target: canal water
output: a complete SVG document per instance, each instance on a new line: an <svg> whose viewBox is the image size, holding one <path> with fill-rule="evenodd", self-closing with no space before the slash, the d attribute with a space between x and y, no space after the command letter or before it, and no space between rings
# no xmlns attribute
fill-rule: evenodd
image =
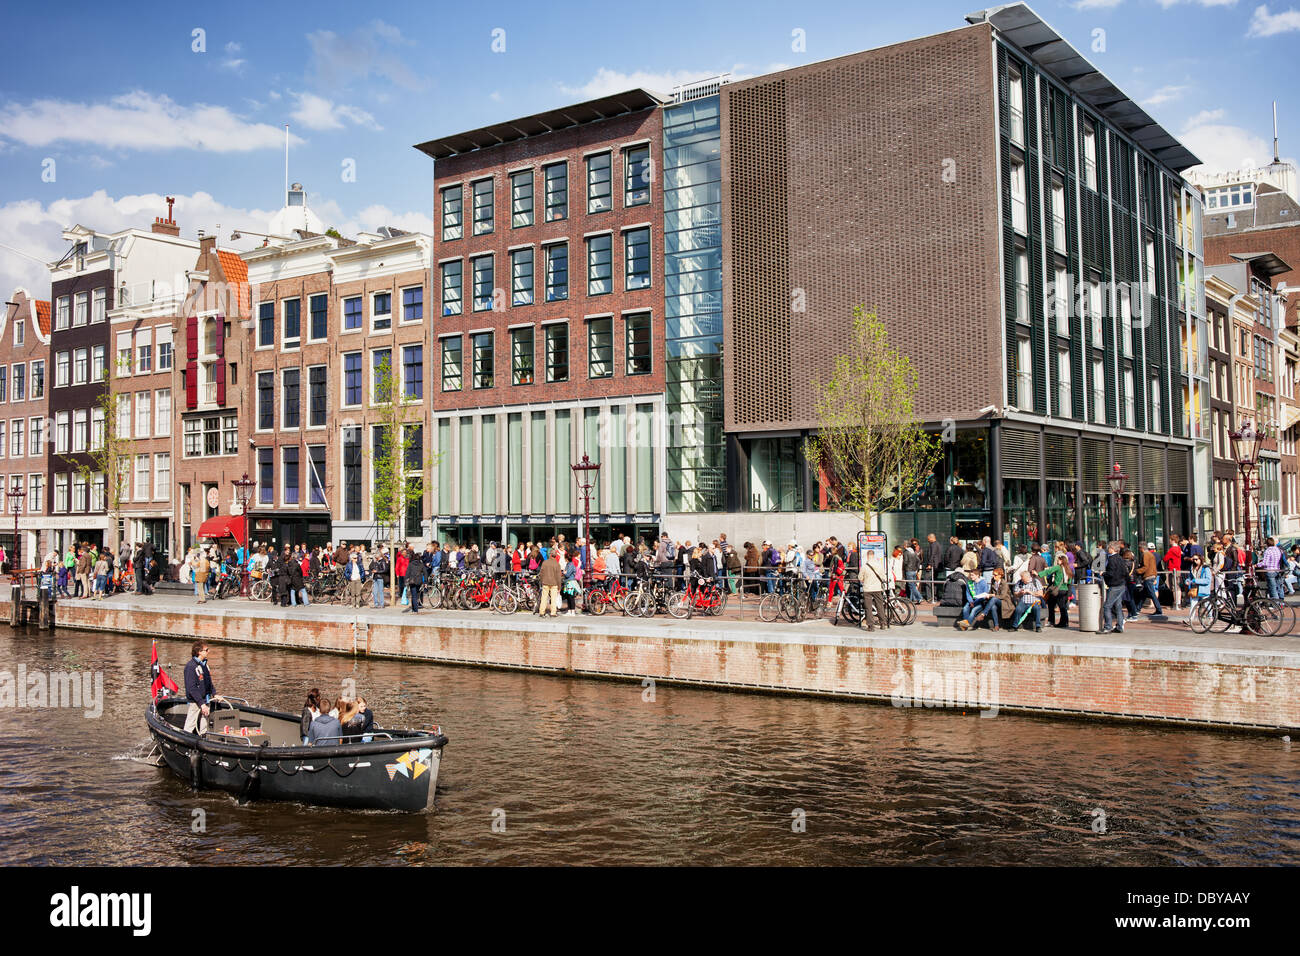
<svg viewBox="0 0 1300 956"><path fill-rule="evenodd" d="M1273 737L952 712L607 681L214 645L209 657L217 690L296 713L313 684L332 697L348 677L369 701L381 725L426 727L438 722L449 736L433 814L360 813L282 804L239 805L226 794L194 793L169 773L127 759L147 743L149 640L87 632L0 629L0 672L91 671L103 674L103 715L68 709L0 708L0 841L7 864L792 864L1276 864L1300 862L1300 746ZM159 643L161 659L179 682L190 644L179 639Z"/></svg>

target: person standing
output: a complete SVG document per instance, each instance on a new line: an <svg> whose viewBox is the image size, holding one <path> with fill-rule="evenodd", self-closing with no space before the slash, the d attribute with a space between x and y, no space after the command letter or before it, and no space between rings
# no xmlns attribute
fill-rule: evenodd
<svg viewBox="0 0 1300 956"><path fill-rule="evenodd" d="M919 553L919 548L910 544L903 549L901 565L902 577L906 584L907 599L914 604L920 604L922 599L917 583L921 566L921 557Z"/></svg>
<svg viewBox="0 0 1300 956"><path fill-rule="evenodd" d="M887 607L884 591L886 587L885 571L875 550L868 550L866 560L862 563L859 573L863 602L861 624L866 631L873 631L877 625L882 629L888 629Z"/></svg>
<svg viewBox="0 0 1300 956"><path fill-rule="evenodd" d="M389 563L387 553L382 545L371 563L368 571L372 582L372 606L376 609L383 609L385 605L385 585L389 570Z"/></svg>
<svg viewBox="0 0 1300 956"><path fill-rule="evenodd" d="M932 603L937 602L939 582L943 581L945 577L944 571L943 550L934 533L929 533L927 537L923 567L927 598Z"/></svg>
<svg viewBox="0 0 1300 956"><path fill-rule="evenodd" d="M1139 611L1145 604L1148 595L1153 603L1155 616L1163 616L1159 598L1159 572L1154 543L1148 541L1145 549L1141 549L1141 555L1140 574L1145 591L1138 606Z"/></svg>
<svg viewBox="0 0 1300 956"><path fill-rule="evenodd" d="M1107 548L1105 566L1102 577L1107 589L1103 607L1103 626L1100 633L1108 633L1114 630L1118 633L1123 633L1125 620L1123 605L1127 593L1128 567L1120 553L1120 542L1110 542Z"/></svg>
<svg viewBox="0 0 1300 956"><path fill-rule="evenodd" d="M1041 577L1044 587L1044 601L1048 610L1048 625L1056 628L1069 628L1068 613L1070 579L1068 573L1068 562L1064 548L1056 552L1054 561L1041 572Z"/></svg>
<svg viewBox="0 0 1300 956"><path fill-rule="evenodd" d="M1183 589L1183 576L1182 572L1183 560L1183 553L1180 543L1180 538L1179 534L1173 534L1170 539L1170 545L1164 556L1165 569L1169 576L1169 586L1173 599L1175 611L1181 610Z"/></svg>
<svg viewBox="0 0 1300 956"><path fill-rule="evenodd" d="M192 647L192 656L184 668L184 681L188 704L186 720L183 728L185 733L193 733L197 729L199 736L207 733L212 700L224 701L224 698L216 694L207 663L208 647L204 641L195 641Z"/></svg>
<svg viewBox="0 0 1300 956"><path fill-rule="evenodd" d="M210 569L210 565L205 552L200 551L195 556L192 565L196 599L198 603L206 603L208 590L208 580Z"/></svg>
<svg viewBox="0 0 1300 956"><path fill-rule="evenodd" d="M1274 538L1270 537L1266 539L1266 548L1259 566L1264 570L1267 586L1268 596L1278 601L1283 601L1283 591L1280 578L1283 553L1281 549L1277 546Z"/></svg>
<svg viewBox="0 0 1300 956"><path fill-rule="evenodd" d="M540 616L549 616L554 617L558 616L560 589L564 582L564 569L558 551L552 550L551 555L542 563L539 575L539 581L541 588Z"/></svg>
<svg viewBox="0 0 1300 956"><path fill-rule="evenodd" d="M426 579L427 570L424 561L408 549L405 582L409 600L409 606L404 612L418 613L419 609L421 591Z"/></svg>

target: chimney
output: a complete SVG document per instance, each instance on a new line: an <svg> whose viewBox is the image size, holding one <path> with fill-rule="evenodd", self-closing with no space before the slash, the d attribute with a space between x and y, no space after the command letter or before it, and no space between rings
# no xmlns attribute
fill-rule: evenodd
<svg viewBox="0 0 1300 956"><path fill-rule="evenodd" d="M201 229L198 234L200 246L199 255L202 257L214 251L217 235L205 236Z"/></svg>
<svg viewBox="0 0 1300 956"><path fill-rule="evenodd" d="M166 197L168 208L167 218L156 217L152 226L152 232L155 234L163 234L175 237L179 237L179 228L173 218L172 212L175 199L174 197Z"/></svg>

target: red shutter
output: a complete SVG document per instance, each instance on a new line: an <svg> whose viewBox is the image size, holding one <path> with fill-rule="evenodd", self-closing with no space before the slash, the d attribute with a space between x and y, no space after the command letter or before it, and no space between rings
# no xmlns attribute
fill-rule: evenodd
<svg viewBox="0 0 1300 956"><path fill-rule="evenodd" d="M186 336L187 340L187 362L185 368L185 380L186 406L188 410L194 410L197 406L198 365L197 361L198 347L198 320L196 315L190 315L187 320Z"/></svg>
<svg viewBox="0 0 1300 956"><path fill-rule="evenodd" d="M216 353L218 357L214 370L218 405L224 406L226 402L226 362L224 356L224 316L219 314L216 318Z"/></svg>

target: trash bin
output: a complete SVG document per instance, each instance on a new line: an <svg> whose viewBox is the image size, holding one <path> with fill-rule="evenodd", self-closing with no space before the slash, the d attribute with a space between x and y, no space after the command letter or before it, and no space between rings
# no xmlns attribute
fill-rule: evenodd
<svg viewBox="0 0 1300 956"><path fill-rule="evenodd" d="M1076 586L1076 598L1078 625L1080 632L1096 632L1100 630L1101 618L1101 597L1100 586L1095 583L1081 583Z"/></svg>

